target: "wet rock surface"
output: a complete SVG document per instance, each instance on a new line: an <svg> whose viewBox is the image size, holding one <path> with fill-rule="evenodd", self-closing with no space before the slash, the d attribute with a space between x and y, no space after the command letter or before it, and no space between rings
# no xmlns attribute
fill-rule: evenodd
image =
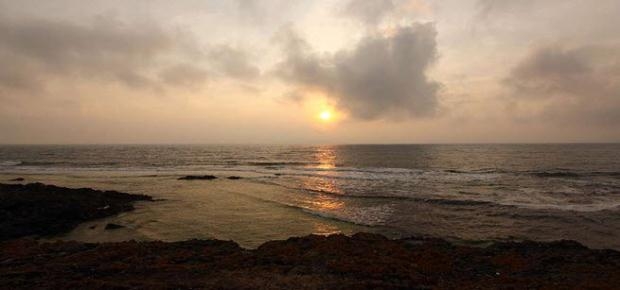
<svg viewBox="0 0 620 290"><path fill-rule="evenodd" d="M25 288L36 289L47 288L122 289L313 289L420 289L616 289L620 283L620 253L612 250L592 250L570 241L546 243L531 242L513 243L498 243L485 248L459 246L440 240L391 240L379 235L359 233L350 237L341 235L325 236L310 236L266 243L254 250L247 250L230 241L198 240L171 243L157 242L131 242L96 244L64 242L42 244L28 239L8 241L0 244L0 288Z"/></svg>
<svg viewBox="0 0 620 290"><path fill-rule="evenodd" d="M74 189L36 183L24 184L0 184L0 241L27 236L43 236L63 233L69 231L82 222L109 216L133 209L132 201L152 200L150 196L129 194L113 191L103 191L86 188Z"/></svg>
<svg viewBox="0 0 620 290"><path fill-rule="evenodd" d="M212 175L190 175L186 176L178 178L178 180L212 180L217 179L217 177Z"/></svg>

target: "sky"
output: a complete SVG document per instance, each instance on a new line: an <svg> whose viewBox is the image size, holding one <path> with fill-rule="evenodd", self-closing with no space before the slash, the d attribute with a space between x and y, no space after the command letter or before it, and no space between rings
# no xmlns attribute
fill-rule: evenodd
<svg viewBox="0 0 620 290"><path fill-rule="evenodd" d="M455 143L620 142L620 0L300 0L181 0L175 1L153 0L49 0L0 0L0 144L191 143L343 144L348 143Z"/></svg>

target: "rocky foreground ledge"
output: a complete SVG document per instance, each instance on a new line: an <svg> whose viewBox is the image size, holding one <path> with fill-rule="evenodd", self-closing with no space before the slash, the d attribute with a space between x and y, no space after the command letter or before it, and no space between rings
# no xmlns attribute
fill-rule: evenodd
<svg viewBox="0 0 620 290"><path fill-rule="evenodd" d="M0 241L27 236L42 236L58 234L70 231L80 223L113 215L134 209L132 203L136 201L153 200L148 196L123 193L115 191L103 191L86 188L74 189L36 183L24 184L0 184Z"/></svg>
<svg viewBox="0 0 620 290"><path fill-rule="evenodd" d="M265 243L255 250L247 250L230 241L200 240L170 243L158 242L133 242L89 244L75 242L39 243L33 240L14 240L0 243L0 288L57 289L311 289L556 289L617 289L620 284L620 253L612 250L592 250L570 241L547 243L526 242L520 243L498 243L486 248L458 246L439 240L391 240L379 235L359 233L350 237L340 235L328 236L309 236Z"/></svg>

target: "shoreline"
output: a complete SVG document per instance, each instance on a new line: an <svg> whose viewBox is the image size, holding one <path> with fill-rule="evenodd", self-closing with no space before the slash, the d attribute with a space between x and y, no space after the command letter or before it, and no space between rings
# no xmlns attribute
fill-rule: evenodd
<svg viewBox="0 0 620 290"><path fill-rule="evenodd" d="M266 242L254 249L243 248L233 241L211 240L192 240L177 242L148 241L140 242L88 243L72 241L42 242L28 237L35 235L43 236L65 232L84 222L132 210L134 201L154 201L150 196L129 194L113 191L103 191L86 188L75 189L37 183L27 184L0 184L0 197L4 197L0 212L5 217L0 224L3 230L0 242L0 288L78 288L101 289L117 288L160 289L164 288L271 289L294 288L321 289L387 288L391 289L430 288L486 289L505 288L520 288L613 289L620 285L620 252L613 250L600 250L590 249L574 241L538 242L529 241L511 242L494 242L482 247L455 244L442 239L426 238L389 239L379 234L359 233L348 236L340 234L325 236L313 235ZM23 231L15 232L4 230L19 228Z"/></svg>

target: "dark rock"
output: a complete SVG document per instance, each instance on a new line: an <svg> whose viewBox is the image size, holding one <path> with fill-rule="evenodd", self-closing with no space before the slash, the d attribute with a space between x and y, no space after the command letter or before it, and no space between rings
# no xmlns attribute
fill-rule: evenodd
<svg viewBox="0 0 620 290"><path fill-rule="evenodd" d="M190 175L186 176L178 178L178 180L212 180L217 179L217 177L212 175Z"/></svg>
<svg viewBox="0 0 620 290"><path fill-rule="evenodd" d="M230 176L226 178L232 180L237 180L242 179L242 177L236 176Z"/></svg>
<svg viewBox="0 0 620 290"><path fill-rule="evenodd" d="M343 235L323 236L312 235L268 242L253 250L245 250L232 241L196 240L168 243L156 241L89 244L73 242L39 243L33 240L23 239L0 243L0 289L107 289L111 288L122 289L308 289L617 289L620 284L620 252L609 250L592 250L573 242L515 242L501 243L485 248L453 245L438 239L419 239L420 243L414 245L402 240L391 240L377 234L358 234L348 237Z"/></svg>
<svg viewBox="0 0 620 290"><path fill-rule="evenodd" d="M117 229L124 228L124 226L112 223L108 223L105 227L105 230L113 230Z"/></svg>
<svg viewBox="0 0 620 290"><path fill-rule="evenodd" d="M36 183L28 184L0 184L0 235L0 241L10 239L33 235L38 236L54 235L70 231L80 223L117 214L121 212L133 210L133 201L151 201L151 197L144 195L137 195L111 191L103 191L86 188L74 189Z"/></svg>
<svg viewBox="0 0 620 290"><path fill-rule="evenodd" d="M17 178L15 178L8 181L15 181L19 182L20 181L24 181L25 179L21 177Z"/></svg>

